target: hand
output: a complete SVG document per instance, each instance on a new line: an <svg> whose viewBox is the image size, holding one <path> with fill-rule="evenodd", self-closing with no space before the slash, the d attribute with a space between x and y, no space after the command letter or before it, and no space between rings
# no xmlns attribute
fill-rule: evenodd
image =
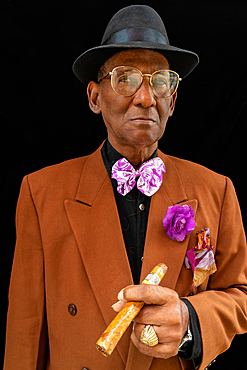
<svg viewBox="0 0 247 370"><path fill-rule="evenodd" d="M118 296L119 302L112 306L115 311L119 312L123 307L127 301L140 301L145 302L145 305L135 319L131 339L140 352L146 355L165 359L177 355L180 343L187 331L189 319L189 313L187 307L184 302L180 300L178 294L173 290L159 286L150 285L146 285L141 285L129 286L120 291ZM157 345L153 347L148 347L139 341L144 326L149 324L153 326L159 341Z"/></svg>

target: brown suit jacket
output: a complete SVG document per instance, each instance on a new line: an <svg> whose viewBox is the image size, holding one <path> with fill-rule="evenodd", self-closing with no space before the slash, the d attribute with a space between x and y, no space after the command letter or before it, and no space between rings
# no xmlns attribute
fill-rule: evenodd
<svg viewBox="0 0 247 370"><path fill-rule="evenodd" d="M95 349L95 343L115 315L111 305L117 301L117 293L124 287L132 283L132 277L123 239L111 181L107 173L99 149L90 156L76 159L43 169L24 178L17 207L17 239L10 288L5 361L4 370L32 370L36 369L79 370L85 367L90 370L160 370L193 369L192 362L179 360L178 356L166 360L141 355L129 340L131 327L126 332L111 356L107 358ZM164 161L166 168L161 187L151 200L141 279L159 262L167 263L168 271L161 285L176 290L181 297L187 297L197 312L201 329L203 348L203 359L200 369L204 369L216 356L228 348L234 335L247 331L246 309L247 305L246 287L247 283L246 242L239 208L234 189L230 180L196 164L165 155L159 151L158 155ZM186 250L197 244L196 232L210 227L212 244L216 253L217 272L191 293L192 271L185 268L184 261ZM182 243L167 238L162 222L168 207L177 203L189 204L196 212L197 227ZM72 303L76 308L76 314L72 316L67 307Z"/></svg>

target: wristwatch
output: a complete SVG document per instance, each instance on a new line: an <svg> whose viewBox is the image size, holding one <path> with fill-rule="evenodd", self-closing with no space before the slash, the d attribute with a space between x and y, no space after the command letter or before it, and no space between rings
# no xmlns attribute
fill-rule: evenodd
<svg viewBox="0 0 247 370"><path fill-rule="evenodd" d="M193 341L193 337L190 328L190 324L188 324L188 328L187 332L184 337L183 337L180 345L179 346L179 352L183 352L181 353L186 354L191 348Z"/></svg>

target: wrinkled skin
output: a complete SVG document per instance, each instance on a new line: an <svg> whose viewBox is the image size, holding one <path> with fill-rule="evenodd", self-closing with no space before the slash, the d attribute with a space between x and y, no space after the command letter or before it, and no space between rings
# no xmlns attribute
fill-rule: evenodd
<svg viewBox="0 0 247 370"><path fill-rule="evenodd" d="M158 141L163 135L165 130L168 118L173 114L177 93L167 99L156 98L153 93L149 83L149 78L145 76L141 86L137 92L131 96L122 96L115 93L111 86L110 77L102 80L100 84L92 81L89 83L87 91L89 100L89 105L93 112L98 114L101 113L108 132L108 138L113 147L133 164L139 166L152 155L157 147ZM112 57L106 64L108 72L117 66L124 65L135 67L139 69L142 73L147 73L152 74L154 71L162 69L169 69L169 65L167 60L164 56L157 52L149 50L134 50L121 51Z"/></svg>
<svg viewBox="0 0 247 370"><path fill-rule="evenodd" d="M111 307L118 313L124 306L127 301L143 301L147 304L142 309L134 321L133 330L131 337L134 344L141 353L154 357L167 359L168 358L177 355L179 346L183 337L187 331L189 316L187 307L184 302L180 300L176 292L170 289L158 286L147 285L142 285L128 286L120 292L118 296L119 301ZM148 347L140 342L141 331L143 330L144 326L149 324L153 326L159 341L159 344L153 347Z"/></svg>

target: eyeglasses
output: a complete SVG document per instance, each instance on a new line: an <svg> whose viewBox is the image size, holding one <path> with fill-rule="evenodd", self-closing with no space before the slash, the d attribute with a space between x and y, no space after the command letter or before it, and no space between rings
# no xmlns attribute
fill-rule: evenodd
<svg viewBox="0 0 247 370"><path fill-rule="evenodd" d="M143 77L149 77L149 83L154 94L158 98L162 98L166 99L172 96L177 90L179 82L182 80L176 72L169 70L162 70L156 71L151 74L144 74L136 68L128 66L120 66L116 67L104 77L99 79L99 82L108 77L111 76L111 85L113 89L118 95L129 96L135 94L140 87L143 81Z"/></svg>

